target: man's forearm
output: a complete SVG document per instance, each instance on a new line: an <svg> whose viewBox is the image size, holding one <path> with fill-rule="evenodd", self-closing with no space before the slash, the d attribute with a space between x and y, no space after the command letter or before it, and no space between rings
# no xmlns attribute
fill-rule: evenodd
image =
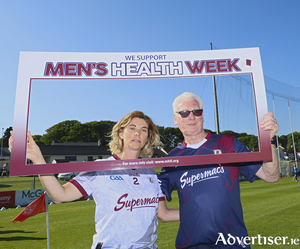
<svg viewBox="0 0 300 249"><path fill-rule="evenodd" d="M279 170L278 159L275 145L271 144L272 150L272 161L270 162L263 162L261 169L258 172L257 176L264 180L268 182L275 182L279 180L280 174Z"/></svg>

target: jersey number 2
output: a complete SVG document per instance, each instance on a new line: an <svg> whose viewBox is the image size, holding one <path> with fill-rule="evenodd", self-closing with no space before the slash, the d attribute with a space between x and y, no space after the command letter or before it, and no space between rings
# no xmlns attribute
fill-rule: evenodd
<svg viewBox="0 0 300 249"><path fill-rule="evenodd" d="M138 178L134 177L133 180L134 178L134 185L139 185Z"/></svg>

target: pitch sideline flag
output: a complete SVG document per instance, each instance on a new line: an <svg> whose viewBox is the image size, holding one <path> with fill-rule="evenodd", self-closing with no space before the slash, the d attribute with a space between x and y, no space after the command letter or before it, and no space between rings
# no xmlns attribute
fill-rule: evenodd
<svg viewBox="0 0 300 249"><path fill-rule="evenodd" d="M17 223L15 222L20 221L22 222L26 219L40 213L46 212L45 195L45 193L44 193L35 200L29 204L28 205L20 214L13 219L13 223Z"/></svg>

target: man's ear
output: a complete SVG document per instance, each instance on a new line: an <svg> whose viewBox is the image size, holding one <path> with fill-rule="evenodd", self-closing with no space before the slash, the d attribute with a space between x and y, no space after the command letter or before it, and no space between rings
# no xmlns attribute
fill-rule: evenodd
<svg viewBox="0 0 300 249"><path fill-rule="evenodd" d="M173 113L174 124L177 125L178 125L178 121L177 118L178 120L178 115L174 114Z"/></svg>

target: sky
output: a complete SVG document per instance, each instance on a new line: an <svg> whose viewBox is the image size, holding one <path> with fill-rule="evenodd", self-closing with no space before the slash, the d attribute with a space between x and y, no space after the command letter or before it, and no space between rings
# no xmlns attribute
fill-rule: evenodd
<svg viewBox="0 0 300 249"><path fill-rule="evenodd" d="M168 0L162 1L119 0L115 1L90 0L86 1L6 1L0 0L0 83L1 105L0 128L6 129L14 124L14 111L19 58L20 51L55 52L157 52L211 50L211 42L214 49L226 49L259 47L260 51L267 92L268 110L274 113L279 123L280 129L277 135L288 135L292 130L300 132L300 83L298 75L300 65L299 60L300 48L299 43L300 37L299 20L300 2L296 0L208 1L193 0L187 1ZM29 130L34 134L44 134L46 129L64 120L77 120L83 123L98 120L108 120L117 121L132 110L140 110L151 116L156 124L165 127L174 126L172 115L172 101L176 96L185 91L194 92L202 98L204 103L205 128L216 130L215 123L212 78L207 78L146 81L97 81L63 82L59 81L33 82L29 118ZM241 80L229 80L225 78L217 79L218 104L220 111L220 130L230 129L239 132L256 133L255 114L253 110L252 88L243 84ZM274 103L271 94L275 93Z"/></svg>

